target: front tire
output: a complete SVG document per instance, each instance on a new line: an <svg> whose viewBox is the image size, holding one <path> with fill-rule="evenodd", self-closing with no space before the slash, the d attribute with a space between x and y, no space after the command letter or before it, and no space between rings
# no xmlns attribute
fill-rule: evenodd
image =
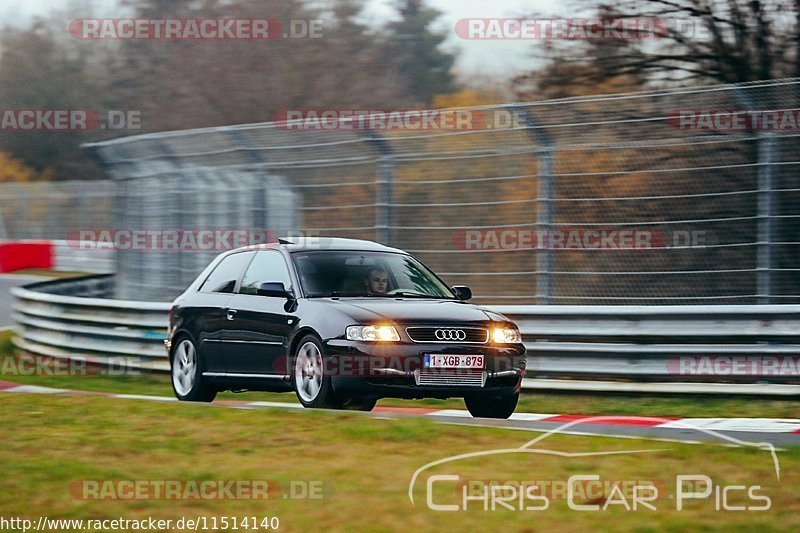
<svg viewBox="0 0 800 533"><path fill-rule="evenodd" d="M171 357L171 369L173 390L176 397L181 401L212 402L216 396L217 390L210 385L207 379L202 376L202 365L194 343L188 337L182 337L178 341Z"/></svg>
<svg viewBox="0 0 800 533"><path fill-rule="evenodd" d="M508 419L514 412L518 403L519 393L515 393L498 397L486 396L471 396L465 397L465 403L468 410L473 417L478 418Z"/></svg>
<svg viewBox="0 0 800 533"><path fill-rule="evenodd" d="M330 376L325 372L325 368L321 341L315 335L307 335L299 342L297 352L294 357L292 380L297 397L301 404L307 408L337 408L339 403L332 388Z"/></svg>
<svg viewBox="0 0 800 533"><path fill-rule="evenodd" d="M307 408L344 409L342 410L371 411L377 402L377 397L347 397L338 395L334 392L331 382L331 378L325 371L325 362L320 339L314 335L308 335L300 341L298 350L294 357L292 380L297 397L301 404Z"/></svg>
<svg viewBox="0 0 800 533"><path fill-rule="evenodd" d="M339 402L338 408L349 410L369 412L373 410L378 400L376 397L361 397L357 398L352 398L340 399Z"/></svg>

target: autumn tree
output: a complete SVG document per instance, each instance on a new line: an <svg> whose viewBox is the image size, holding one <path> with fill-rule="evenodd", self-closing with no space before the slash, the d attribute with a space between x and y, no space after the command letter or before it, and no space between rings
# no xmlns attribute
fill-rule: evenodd
<svg viewBox="0 0 800 533"><path fill-rule="evenodd" d="M426 106L431 106L435 95L449 93L455 91L455 84L451 70L455 60L454 55L442 50L441 46L447 36L443 33L435 31L432 26L441 13L426 6L422 0L400 0L399 5L400 20L390 23L387 28L388 40L385 56L387 66L396 71L404 79L410 92L418 101Z"/></svg>
<svg viewBox="0 0 800 533"><path fill-rule="evenodd" d="M637 23L638 31L629 32L627 38L550 41L536 47L536 52L574 73L574 65L592 66L591 71L585 70L571 82L588 84L622 76L650 83L736 83L785 77L800 76L800 0L790 2L783 0L621 0L613 3L599 2L586 13L608 23L619 20ZM587 12L585 3L570 4L570 10ZM543 13L536 16L553 16ZM653 23L651 28L645 22Z"/></svg>
<svg viewBox="0 0 800 533"><path fill-rule="evenodd" d="M43 172L38 172L34 169L26 165L6 152L0 150L0 183L10 182L23 183L38 181L46 181L52 178L52 170L47 170Z"/></svg>
<svg viewBox="0 0 800 533"><path fill-rule="evenodd" d="M2 109L76 110L101 109L108 93L105 89L104 72L95 63L96 56L91 48L59 37L55 21L38 20L26 29L5 28L0 39L0 86L2 90ZM76 179L97 177L102 173L79 146L86 137L81 131L17 131L9 130L0 135L0 149L11 153L39 173L52 167L54 179Z"/></svg>
<svg viewBox="0 0 800 533"><path fill-rule="evenodd" d="M434 95L450 91L452 56L435 49L443 38L428 27L437 14L418 0L403 6L401 20L388 30L369 26L362 15L365 0L332 0L324 3L295 0L130 0L124 3L126 14L145 19L180 18L267 18L278 21L286 32L291 21L322 21L322 37L258 40L81 40L69 35L65 21L92 15L81 8L36 20L29 28L5 30L0 38L0 79L4 109L93 109L102 116L108 110L140 112L142 129L127 131L55 132L7 132L0 140L0 149L5 149L38 171L54 167L56 179L97 178L104 174L80 147L81 143L137 133L270 121L286 109L402 109L430 104ZM413 52L409 55L408 45L413 42Z"/></svg>

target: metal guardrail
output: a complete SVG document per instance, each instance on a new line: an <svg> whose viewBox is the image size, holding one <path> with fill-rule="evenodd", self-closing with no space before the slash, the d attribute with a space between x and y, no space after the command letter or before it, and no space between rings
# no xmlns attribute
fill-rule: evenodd
<svg viewBox="0 0 800 533"><path fill-rule="evenodd" d="M167 328L167 316L170 304L107 299L113 294L113 275L101 275L42 282L12 289L12 316L17 332L11 341L21 350L38 355L63 359L77 359L120 368L132 368L151 371L168 371L169 367L163 344Z"/></svg>
<svg viewBox="0 0 800 533"><path fill-rule="evenodd" d="M743 381L800 382L796 364L800 358L800 305L729 306L496 306L491 309L508 316L519 325L528 351L528 377L583 379L624 378L639 381ZM739 362L748 357L757 362L745 375L734 375L699 366L735 357ZM794 364L796 373L780 366L783 362ZM709 376L708 369L717 374Z"/></svg>
<svg viewBox="0 0 800 533"><path fill-rule="evenodd" d="M780 366L780 361L800 363L800 306L794 305L758 306L491 306L492 310L505 314L519 323L528 353L528 369L523 388L538 389L708 393L800 394L800 369L787 373ZM103 364L121 364L149 371L167 371L168 366L162 342L165 337L169 304L106 299L113 293L113 276L101 275L75 279L48 281L13 289L13 316L18 331L13 341L20 349L44 356L87 359ZM745 375L681 373L681 363L702 358L712 359L751 358L760 362Z"/></svg>

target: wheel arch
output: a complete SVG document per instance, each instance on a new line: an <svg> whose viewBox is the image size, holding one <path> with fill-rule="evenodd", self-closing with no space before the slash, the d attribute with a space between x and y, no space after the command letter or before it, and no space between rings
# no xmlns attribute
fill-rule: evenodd
<svg viewBox="0 0 800 533"><path fill-rule="evenodd" d="M195 350L198 355L198 359L200 356L200 351L195 338L189 331L184 329L180 329L173 333L172 338L170 349L168 356L170 367L171 369L173 362L173 356L175 351L181 340L187 338L192 342L195 347Z"/></svg>
<svg viewBox="0 0 800 533"><path fill-rule="evenodd" d="M289 356L293 358L299 347L300 341L308 335L312 335L316 337L324 344L324 342L320 334L314 329L310 326L303 326L295 333L290 343L289 350Z"/></svg>

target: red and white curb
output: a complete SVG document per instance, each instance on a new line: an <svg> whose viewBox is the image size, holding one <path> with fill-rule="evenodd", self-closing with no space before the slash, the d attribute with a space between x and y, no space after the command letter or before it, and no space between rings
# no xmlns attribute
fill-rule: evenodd
<svg viewBox="0 0 800 533"><path fill-rule="evenodd" d="M581 421L582 424L608 426L630 426L683 430L692 429L731 432L800 434L800 419L752 418L684 418L662 417L657 418L624 416L602 417L586 415L577 415L526 413L515 413L508 419L512 421L562 424ZM163 402L178 402L175 397L109 393L61 389L28 385L22 385L12 382L0 381L0 392L11 393L86 395L123 399L128 399ZM375 407L372 412L375 416L390 415L423 416L442 418L473 418L467 410L390 407ZM259 408L304 409L300 404L284 402L257 401L253 402L219 401L213 403L239 408Z"/></svg>
<svg viewBox="0 0 800 533"><path fill-rule="evenodd" d="M683 430L693 428L717 431L767 433L792 433L800 435L800 419L746 418L685 418L663 417L650 419L646 417L615 416L606 418L586 415L566 415L523 413L515 413L508 420L531 421L561 424L580 421L584 424L591 425L620 426L633 426ZM451 417L472 417L467 411L457 410L440 410L430 414Z"/></svg>
<svg viewBox="0 0 800 533"><path fill-rule="evenodd" d="M114 264L115 250L112 246L98 246L88 249L81 248L80 242L72 240L35 240L7 241L0 241L0 273L12 273L20 270L31 269L101 273L110 273L114 271Z"/></svg>

